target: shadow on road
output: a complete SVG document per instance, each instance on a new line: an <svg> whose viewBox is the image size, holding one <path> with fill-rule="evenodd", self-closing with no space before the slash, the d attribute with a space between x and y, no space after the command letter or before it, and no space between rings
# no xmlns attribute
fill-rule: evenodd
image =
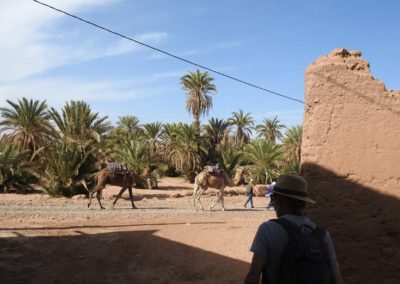
<svg viewBox="0 0 400 284"><path fill-rule="evenodd" d="M1 238L0 243L0 267L1 283L127 283L241 283L248 268L248 263L227 257L155 236L155 231L130 231L95 234L84 234L69 236L47 237L23 237Z"/></svg>

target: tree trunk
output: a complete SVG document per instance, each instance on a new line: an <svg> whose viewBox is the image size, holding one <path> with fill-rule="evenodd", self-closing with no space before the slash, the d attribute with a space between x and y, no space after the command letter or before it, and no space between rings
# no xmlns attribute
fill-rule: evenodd
<svg viewBox="0 0 400 284"><path fill-rule="evenodd" d="M200 149L200 126L199 113L194 113L193 115L194 119L195 135L195 139L197 150L198 155L201 156Z"/></svg>

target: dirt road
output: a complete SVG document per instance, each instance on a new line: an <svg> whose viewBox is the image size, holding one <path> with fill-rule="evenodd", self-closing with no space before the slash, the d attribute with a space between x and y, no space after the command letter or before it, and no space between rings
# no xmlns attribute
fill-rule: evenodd
<svg viewBox="0 0 400 284"><path fill-rule="evenodd" d="M227 210L222 212L217 205L214 211L196 211L192 210L191 185L179 179L162 179L159 190L134 190L136 204L140 209L132 210L126 194L118 203L115 210L100 210L95 200L90 211L86 207L87 200L83 199L50 198L37 194L24 195L6 194L0 195L0 283L241 283L247 271L251 256L249 248L255 232L260 223L275 216L273 211L266 211L265 206L266 202L265 198L259 197L254 198L256 209L243 209L244 195L225 195L225 205ZM107 187L103 202L106 207L110 207L112 195L118 192L118 188ZM203 205L210 205L216 198L215 191L211 190L209 194L202 197ZM239 187L230 192L240 192L244 189Z"/></svg>

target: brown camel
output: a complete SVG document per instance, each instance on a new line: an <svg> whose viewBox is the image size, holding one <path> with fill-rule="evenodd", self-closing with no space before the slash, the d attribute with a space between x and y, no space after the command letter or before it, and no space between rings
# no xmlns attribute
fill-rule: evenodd
<svg viewBox="0 0 400 284"><path fill-rule="evenodd" d="M124 173L117 173L113 172L106 168L101 169L96 176L96 184L93 190L89 190L89 197L88 208L90 207L92 199L94 193L96 193L96 197L101 209L105 209L102 205L100 199L103 190L107 184L122 187L116 198L112 204L113 209L117 201L128 188L129 192L129 196L132 204L132 208L134 209L138 208L134 204L132 192L132 187L135 185L142 185L146 183L151 174L157 167L156 165L147 165L140 176L134 173L129 171Z"/></svg>
<svg viewBox="0 0 400 284"><path fill-rule="evenodd" d="M232 187L238 185L244 176L245 170L243 167L237 167L236 169L235 176L232 181L230 178L224 171L222 175L211 175L204 171L201 172L196 176L194 185L193 196L193 205L196 210L196 199L200 205L200 209L203 210L202 204L201 203L200 198L204 191L206 191L209 187L219 189L218 198L216 202L209 207L210 211L217 203L221 202L222 210L225 210L224 204L224 200L223 191L226 186Z"/></svg>

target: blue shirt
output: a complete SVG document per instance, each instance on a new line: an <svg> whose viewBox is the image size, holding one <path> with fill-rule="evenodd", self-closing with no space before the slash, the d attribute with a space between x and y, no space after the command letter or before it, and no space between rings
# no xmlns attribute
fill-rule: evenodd
<svg viewBox="0 0 400 284"><path fill-rule="evenodd" d="M258 229L250 249L252 252L258 256L264 257L266 261L264 271L266 271L271 284L275 283L277 274L283 255L285 249L289 241L289 236L282 226L272 221L268 221L261 224ZM315 229L317 226L306 217L292 214L285 214L280 218L285 218L300 227L302 225L307 225ZM337 268L336 256L330 234L326 230L324 240L327 245L328 255L331 264L332 272ZM307 227L302 227L306 230L307 230Z"/></svg>

